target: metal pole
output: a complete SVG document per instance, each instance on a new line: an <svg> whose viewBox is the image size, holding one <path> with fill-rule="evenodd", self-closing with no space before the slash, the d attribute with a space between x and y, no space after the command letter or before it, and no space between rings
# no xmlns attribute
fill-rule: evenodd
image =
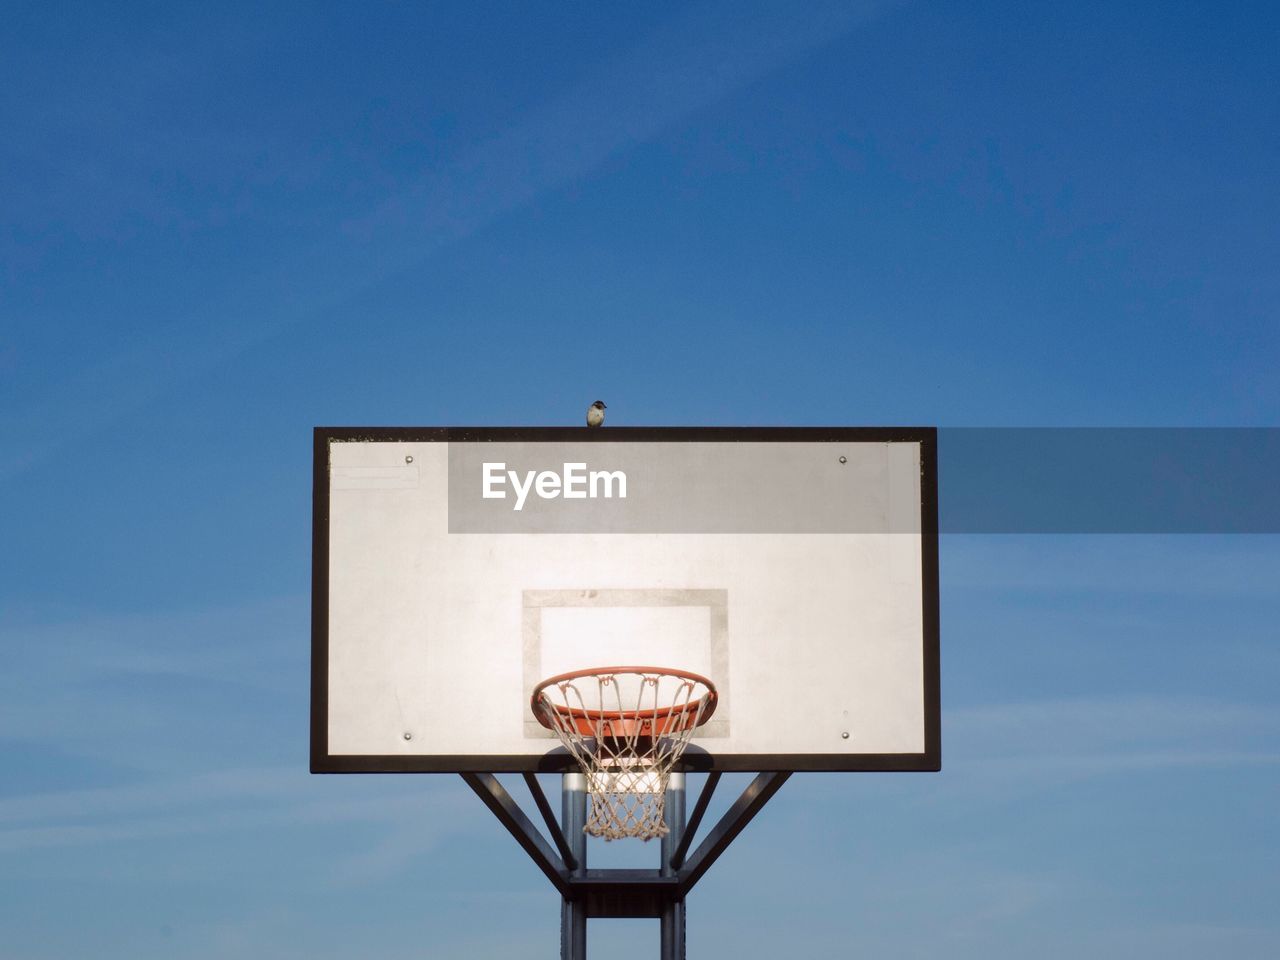
<svg viewBox="0 0 1280 960"><path fill-rule="evenodd" d="M664 818L669 832L662 838L660 874L665 877L674 876L676 872L672 865L673 855L680 846L685 827L685 773L675 770L670 774L665 800ZM661 960L685 960L685 902L682 897L671 901L664 906L661 918Z"/></svg>
<svg viewBox="0 0 1280 960"><path fill-rule="evenodd" d="M584 876L586 871L587 853L587 839L584 829L586 818L586 778L582 772L567 772L562 775L562 833L577 865L570 872L570 876ZM583 900L575 901L567 897L562 900L561 929L561 960L586 960L586 935L587 905Z"/></svg>

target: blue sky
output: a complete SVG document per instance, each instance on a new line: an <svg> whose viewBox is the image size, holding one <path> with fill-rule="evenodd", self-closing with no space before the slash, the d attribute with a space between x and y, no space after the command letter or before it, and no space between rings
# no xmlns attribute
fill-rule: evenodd
<svg viewBox="0 0 1280 960"><path fill-rule="evenodd" d="M934 424L946 426L1276 426L1280 415L1278 288L1280 19L1271 5L909 3L781 5L241 5L9 4L0 45L0 650L0 958L550 956L557 942L557 902L545 881L456 777L311 777L307 772L311 427L318 424L575 424L598 395L617 424ZM946 536L943 540L943 774L794 777L690 898L689 949L697 956L817 956L1274 957L1280 775L1280 547L1275 536ZM657 924L592 922L593 956L640 957L656 952Z"/></svg>

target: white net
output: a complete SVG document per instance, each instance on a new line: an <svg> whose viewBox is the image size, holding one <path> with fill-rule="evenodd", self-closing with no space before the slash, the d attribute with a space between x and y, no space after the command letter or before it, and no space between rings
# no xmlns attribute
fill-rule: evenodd
<svg viewBox="0 0 1280 960"><path fill-rule="evenodd" d="M534 693L533 708L538 719L553 730L584 771L591 801L584 832L607 839L634 837L648 840L668 833L664 818L665 794L670 773L682 755L696 727L710 718L717 700L713 683L695 674L658 668L625 667L568 673L544 682Z"/></svg>

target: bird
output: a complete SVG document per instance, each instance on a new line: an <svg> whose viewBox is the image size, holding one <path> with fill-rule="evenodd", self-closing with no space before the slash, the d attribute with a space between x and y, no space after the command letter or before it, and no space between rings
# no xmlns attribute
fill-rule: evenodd
<svg viewBox="0 0 1280 960"><path fill-rule="evenodd" d="M605 418L605 413L606 405L603 401L597 400L588 408L586 419L588 427L598 427L602 426Z"/></svg>

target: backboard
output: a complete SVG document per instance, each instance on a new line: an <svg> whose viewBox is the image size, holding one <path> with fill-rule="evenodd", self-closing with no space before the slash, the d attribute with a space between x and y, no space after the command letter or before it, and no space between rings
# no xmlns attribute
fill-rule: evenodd
<svg viewBox="0 0 1280 960"><path fill-rule="evenodd" d="M568 770L573 761L530 710L530 693L546 677L579 669L638 664L691 671L713 680L720 700L712 719L697 731L684 759L689 768L728 771L813 770L937 770L940 766L936 433L932 428L583 428L316 428L314 465L312 771L317 772L514 772Z"/></svg>

